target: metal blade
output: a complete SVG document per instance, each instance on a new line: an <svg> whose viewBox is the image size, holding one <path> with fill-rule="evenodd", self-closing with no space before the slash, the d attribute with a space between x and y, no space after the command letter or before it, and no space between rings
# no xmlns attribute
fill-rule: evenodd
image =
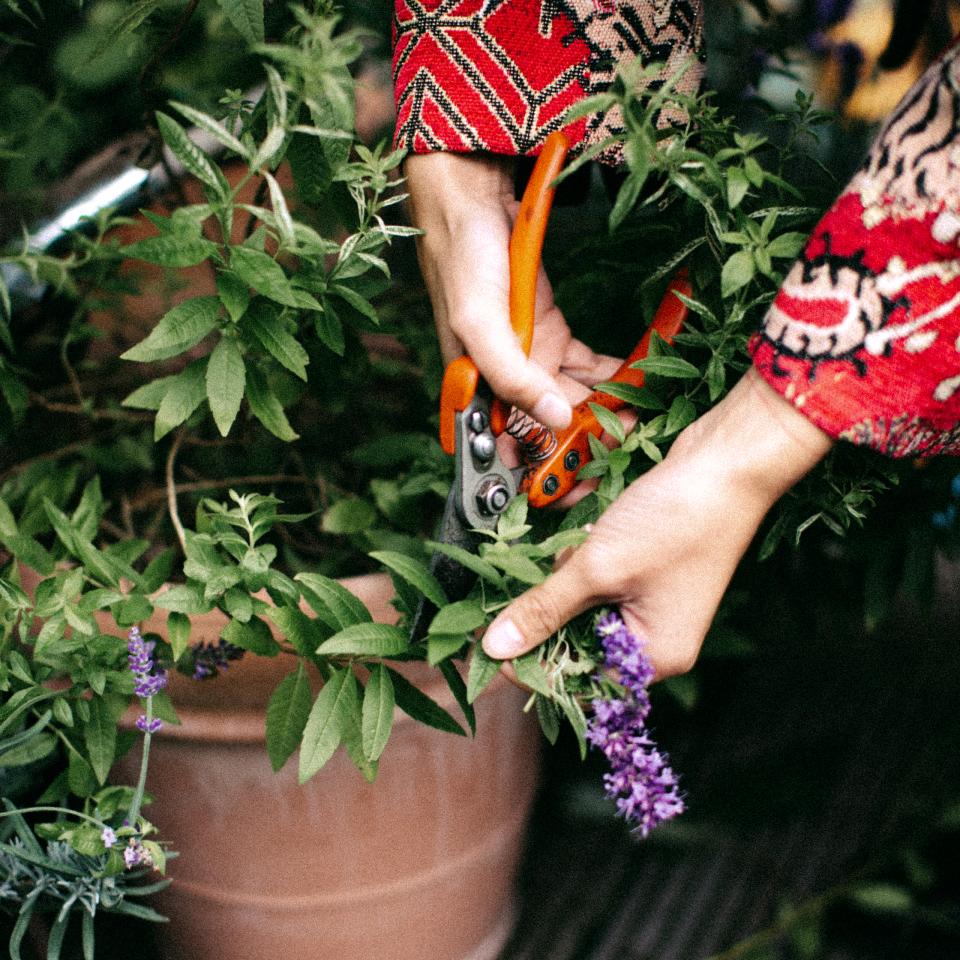
<svg viewBox="0 0 960 960"><path fill-rule="evenodd" d="M470 591L476 577L474 573L452 558L436 550L431 559L430 570L440 584L450 602L464 599ZM436 539L440 542L455 545L474 553L480 540L479 535L464 527L458 506L458 491L455 483L449 492ZM422 597L412 620L410 636L411 643L419 642L426 636L428 625L438 610L430 601Z"/></svg>

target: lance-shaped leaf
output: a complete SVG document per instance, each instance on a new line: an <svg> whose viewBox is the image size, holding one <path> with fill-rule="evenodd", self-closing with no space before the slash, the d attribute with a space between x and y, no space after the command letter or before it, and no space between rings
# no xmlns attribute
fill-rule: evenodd
<svg viewBox="0 0 960 960"><path fill-rule="evenodd" d="M217 324L220 302L217 296L202 296L190 299L174 307L164 315L148 336L142 341L122 354L123 359L142 362L152 362L179 355L201 341Z"/></svg>

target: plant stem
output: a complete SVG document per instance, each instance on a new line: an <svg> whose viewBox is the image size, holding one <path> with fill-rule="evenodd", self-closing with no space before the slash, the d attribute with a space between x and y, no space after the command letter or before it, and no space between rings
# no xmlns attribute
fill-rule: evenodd
<svg viewBox="0 0 960 960"><path fill-rule="evenodd" d="M0 811L0 818L10 816L34 813L54 813L65 814L93 824L99 827L107 826L101 820L83 813L63 807L43 805L23 808L18 807L14 810L6 811Z"/></svg>
<svg viewBox="0 0 960 960"><path fill-rule="evenodd" d="M146 721L140 770L138 780L128 815L130 825L136 829L136 823L139 816L145 792L150 749L152 737L150 726L153 716L153 696L146 697L145 711Z"/></svg>
<svg viewBox="0 0 960 960"><path fill-rule="evenodd" d="M186 552L186 541L184 528L180 520L177 503L177 489L174 479L174 467L177 455L185 434L182 429L175 435L167 458L165 471L168 512L182 549Z"/></svg>

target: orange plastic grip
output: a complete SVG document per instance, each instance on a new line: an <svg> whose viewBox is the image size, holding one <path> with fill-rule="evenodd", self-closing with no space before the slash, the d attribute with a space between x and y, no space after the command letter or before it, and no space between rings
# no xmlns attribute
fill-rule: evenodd
<svg viewBox="0 0 960 960"><path fill-rule="evenodd" d="M528 493L530 506L541 508L547 506L570 492L576 484L578 471L591 457L588 435L592 434L599 438L603 431L590 407L591 402L615 412L627 405L624 400L596 390L573 409L573 418L570 426L556 434L557 444L551 455L528 471L521 484L521 490ZM686 268L678 272L670 283L649 327L631 354L612 377L610 381L641 387L645 379L644 371L632 368L632 364L648 356L652 333L656 333L669 344L682 328L688 314L688 307L674 294L679 293L690 298L692 291Z"/></svg>
<svg viewBox="0 0 960 960"><path fill-rule="evenodd" d="M533 335L535 315L536 283L546 228L555 193L552 183L561 171L570 143L563 131L555 131L547 137L523 195L509 244L510 278L509 304L511 324L525 353L529 355Z"/></svg>
<svg viewBox="0 0 960 960"><path fill-rule="evenodd" d="M456 436L456 413L461 412L471 403L476 392L479 376L478 368L469 356L463 355L453 360L446 368L441 387L439 437L442 449L449 455L455 454Z"/></svg>
<svg viewBox="0 0 960 960"><path fill-rule="evenodd" d="M556 131L547 137L524 192L511 236L509 248L510 285L509 299L511 324L525 353L530 354L535 318L536 282L546 228L555 193L552 183L561 170L570 145L563 131ZM478 369L469 357L463 356L451 362L445 370L440 399L440 442L444 451L452 455L455 451L455 416L473 400L478 380ZM493 433L498 436L506 427L511 406L495 399L491 406L490 423Z"/></svg>
<svg viewBox="0 0 960 960"><path fill-rule="evenodd" d="M554 179L559 175L571 144L563 131L555 131L547 137L523 194L509 244L509 265L510 271L509 304L511 325L525 354L529 355L534 331L537 279L546 229L555 194ZM505 429L511 406L496 398L491 406L490 422L492 432L498 436Z"/></svg>

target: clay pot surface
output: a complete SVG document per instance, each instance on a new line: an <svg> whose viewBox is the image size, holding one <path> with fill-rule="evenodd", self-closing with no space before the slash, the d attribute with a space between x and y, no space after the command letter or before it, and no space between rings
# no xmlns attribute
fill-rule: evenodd
<svg viewBox="0 0 960 960"><path fill-rule="evenodd" d="M155 802L144 812L181 855L168 866L174 882L155 904L172 919L158 938L168 960L491 960L499 954L513 921L513 883L537 778L538 735L532 718L521 711L526 695L499 677L477 704L477 739L458 737L427 728L399 712L375 782L367 784L342 750L304 787L297 784L296 755L275 775L265 750L264 711L275 685L296 666L292 657L263 658L247 656L218 679L198 682L175 676L169 689L183 724L167 727L153 740L148 788ZM380 575L344 581L382 622L394 619L389 578ZM460 712L441 678L421 664L407 675L457 717ZM226 618L217 611L197 621L191 640L215 639ZM122 775L129 777L140 760L137 747L128 756ZM152 631L162 625L162 615L142 627Z"/></svg>

